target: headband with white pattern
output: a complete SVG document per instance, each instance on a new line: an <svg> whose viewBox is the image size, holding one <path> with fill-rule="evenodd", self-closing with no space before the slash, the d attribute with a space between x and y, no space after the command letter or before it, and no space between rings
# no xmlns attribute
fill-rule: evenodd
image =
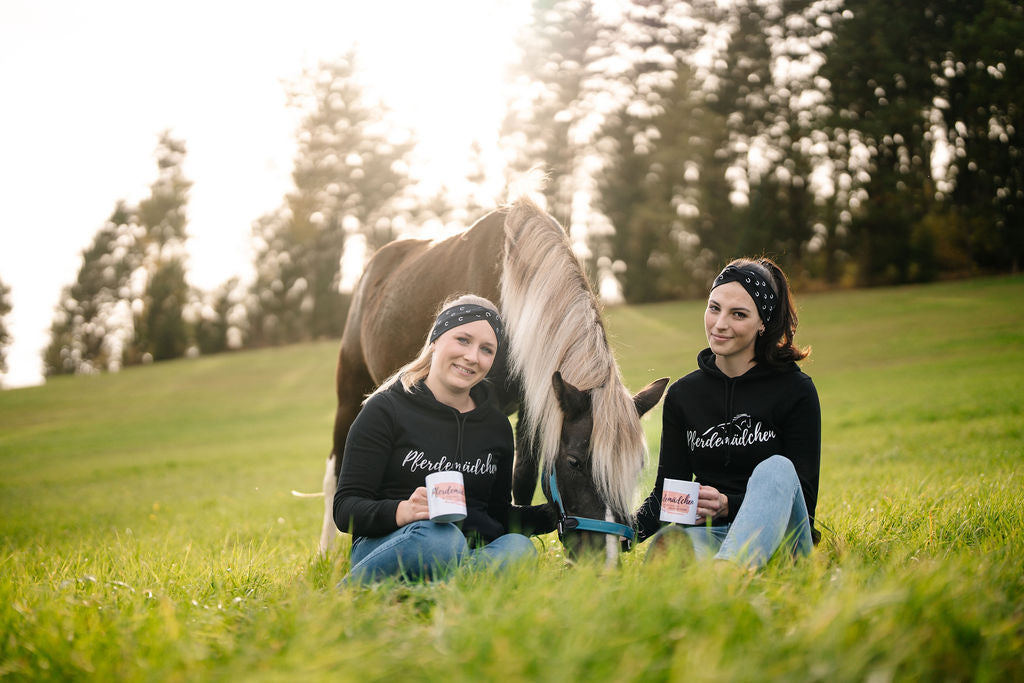
<svg viewBox="0 0 1024 683"><path fill-rule="evenodd" d="M437 317L429 338L429 342L433 342L442 334L453 328L479 320L485 320L491 327L495 333L499 347L502 340L502 324L500 318L496 312L485 307L474 304L463 304L449 307L441 312Z"/></svg>
<svg viewBox="0 0 1024 683"><path fill-rule="evenodd" d="M776 296L768 281L751 268L729 265L716 278L712 286L712 290L721 285L730 282L739 282L744 288L753 300L763 321L767 324L770 320L776 304Z"/></svg>

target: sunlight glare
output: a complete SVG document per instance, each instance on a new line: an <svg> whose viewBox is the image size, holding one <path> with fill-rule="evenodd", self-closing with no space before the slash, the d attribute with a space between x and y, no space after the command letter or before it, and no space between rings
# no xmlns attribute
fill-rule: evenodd
<svg viewBox="0 0 1024 683"><path fill-rule="evenodd" d="M507 65L514 59L516 31L528 20L529 3L477 2L462 0L442 3L406 2L382 12L377 3L365 3L361 25L369 30L361 32L356 41L358 54L375 90L406 124L413 128L420 143L417 156L423 180L431 188L464 184L471 144L478 141L485 159L489 184L501 185L501 155L498 146L499 127L506 107L504 83Z"/></svg>

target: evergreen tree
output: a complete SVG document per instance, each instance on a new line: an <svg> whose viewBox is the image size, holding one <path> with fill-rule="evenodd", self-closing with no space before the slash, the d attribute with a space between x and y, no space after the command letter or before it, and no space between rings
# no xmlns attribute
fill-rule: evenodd
<svg viewBox="0 0 1024 683"><path fill-rule="evenodd" d="M801 262L826 214L811 191L810 176L825 157L813 140L811 109L822 97L814 82L813 65L794 68L801 60L809 62L820 45L822 30L813 17L821 11L807 3L706 2L664 3L650 1L634 2L620 52L634 55L633 80L653 84L646 89L639 87L608 129L614 156L601 185L602 205L615 226L614 257L621 260L625 298L635 301L675 297L704 291L708 280L724 261L740 253L771 253L790 269ZM674 73L666 79L666 58L653 51L658 46L668 46Z"/></svg>
<svg viewBox="0 0 1024 683"><path fill-rule="evenodd" d="M50 342L44 353L44 366L46 375L70 373L92 373L108 369L119 370L134 339L133 305L141 311L141 292L132 277L142 265L141 239L145 232L136 222L134 208L119 200L110 217L95 235L90 246L82 252L82 262L74 284L64 288L50 329Z"/></svg>
<svg viewBox="0 0 1024 683"><path fill-rule="evenodd" d="M919 3L887 3L874 0L849 0L834 13L835 37L821 72L830 80L836 127L856 135L868 160L862 185L868 197L852 207L851 238L856 244L861 282L878 283L928 279L945 269L1018 268L1024 242L1020 130L1024 55L1019 46L1024 30L1024 9L1017 3L999 0L931 0ZM952 157L948 172L931 175L940 143Z"/></svg>
<svg viewBox="0 0 1024 683"><path fill-rule="evenodd" d="M521 59L513 70L514 94L502 130L502 142L508 158L508 168L513 176L538 167L549 176L544 191L548 211L568 228L578 254L592 262L593 240L600 240L607 231L604 219L594 211L588 198L596 189L596 177L600 170L601 158L596 143L606 115L615 110L611 79L606 70L611 53L610 30L596 13L592 0L534 0L532 21L519 38Z"/></svg>
<svg viewBox="0 0 1024 683"><path fill-rule="evenodd" d="M10 298L10 287L6 285L0 279L0 375L6 374L8 369L6 358L6 352L12 340L7 328L6 319L12 310L12 306Z"/></svg>
<svg viewBox="0 0 1024 683"><path fill-rule="evenodd" d="M951 170L954 186L950 199L956 219L952 226L936 236L940 242L938 257L949 257L951 249L963 248L972 263L981 268L1019 271L1024 257L1024 74L1024 5L1010 0L976 0L971 2L954 3L943 20L953 25L950 48L937 66L934 80L946 93L940 100L946 139L954 153Z"/></svg>
<svg viewBox="0 0 1024 683"><path fill-rule="evenodd" d="M150 188L150 195L140 203L138 211L140 222L145 231L145 264L148 280L141 313L136 318L137 333L136 344L137 352L146 360L164 360L183 356L188 345L187 331L182 312L187 304L188 286L186 281L185 250L188 193L192 184L184 175L183 167L186 151L184 142L176 139L167 131L160 138L156 154L159 175Z"/></svg>
<svg viewBox="0 0 1024 683"><path fill-rule="evenodd" d="M395 238L393 219L400 211L395 202L408 183L406 158L413 145L409 135L389 123L387 110L374 100L359 80L354 51L307 74L292 96L293 103L307 111L298 134L299 146L292 175L295 187L281 208L262 217L254 226L256 279L251 299L252 341L261 345L340 335L345 319L344 296L338 291L341 280L340 264L347 235L362 234L370 251Z"/></svg>
<svg viewBox="0 0 1024 683"><path fill-rule="evenodd" d="M930 172L926 122L921 114L929 108L934 93L929 62L930 20L920 4L895 4L870 0L866 2L847 2L843 14L857 18L844 20L837 15L839 25L823 71L830 84L839 127L859 130L870 156L864 188L869 197L850 225L856 246L860 282L869 284L906 281L910 275L913 227L928 211Z"/></svg>
<svg viewBox="0 0 1024 683"><path fill-rule="evenodd" d="M793 276L876 283L930 279L943 270L1018 269L1024 241L1024 196L1020 144L1024 55L1017 43L1024 32L1024 7L1006 0L932 1L914 4L856 0L662 3L655 0L634 0L613 45L629 67L621 71L638 85L606 130L611 157L601 180L601 205L615 227L611 254L628 300L648 300L675 296L717 264L738 253L769 253ZM663 60L646 58L660 45L673 57L677 81L665 86ZM932 172L944 144L950 158L948 171L933 178Z"/></svg>
<svg viewBox="0 0 1024 683"><path fill-rule="evenodd" d="M187 301L188 287L185 278L185 266L181 258L171 257L159 262L149 280L146 292L146 305L140 320L140 329L145 331L144 344L143 349L147 360L159 361L183 357L188 345L188 335L184 317L184 307Z"/></svg>
<svg viewBox="0 0 1024 683"><path fill-rule="evenodd" d="M617 150L601 185L602 208L616 227L611 243L615 257L623 263L618 272L625 298L633 303L695 295L702 291L718 260L718 238L725 230L733 211L729 203L724 170L709 163L727 136L724 119L707 108L687 66L681 65L670 89L660 93L661 113L651 119L634 117L623 111L608 132Z"/></svg>
<svg viewBox="0 0 1024 683"><path fill-rule="evenodd" d="M244 301L246 294L238 277L233 277L209 293L194 290L192 294L192 306L187 319L191 326L196 347L200 354L207 355L237 349L242 347L247 327L247 317Z"/></svg>
<svg viewBox="0 0 1024 683"><path fill-rule="evenodd" d="M728 140L714 151L714 158L724 160L732 212L722 207L712 214L733 216L727 230L717 230L715 250L722 262L738 254L769 254L793 275L801 273L805 256L833 219L813 193L811 177L817 169L828 170L829 157L819 133L812 128L824 96L816 76L821 50L829 36L822 18L823 3L780 0L770 3L747 0L727 4L703 3L698 5L711 35L717 36L719 49L712 49L700 76L708 107L727 122Z"/></svg>
<svg viewBox="0 0 1024 683"><path fill-rule="evenodd" d="M690 151L675 146L671 133L660 128L671 125L674 117L685 118L689 112L688 100L693 83L691 71L683 65L682 55L691 53L702 35L692 22L688 5L661 0L636 0L625 5L623 14L607 32L610 51L604 69L618 109L608 116L598 144L604 158L604 167L599 175L597 204L610 223L604 239L596 243L598 276L603 286L610 282L616 283L627 301L647 301L678 296L691 273L689 268L678 269L675 264L692 256L692 243L686 242L687 221L675 213L673 168L684 165Z"/></svg>
<svg viewBox="0 0 1024 683"><path fill-rule="evenodd" d="M120 200L110 217L96 234L90 246L82 253L82 263L74 283L63 289L50 330L50 342L44 353L45 374L86 373L120 369L123 365L183 356L188 343L182 312L187 298L184 250L187 194L191 184L184 176L182 169L186 146L168 133L162 133L157 149L158 178L150 187L150 195L135 208Z"/></svg>

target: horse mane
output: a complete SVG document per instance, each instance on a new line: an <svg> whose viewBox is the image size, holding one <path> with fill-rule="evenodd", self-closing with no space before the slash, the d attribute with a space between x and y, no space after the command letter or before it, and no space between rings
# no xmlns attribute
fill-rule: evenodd
<svg viewBox="0 0 1024 683"><path fill-rule="evenodd" d="M552 386L552 374L558 370L566 381L581 390L591 390L593 429L591 440L592 470L596 487L608 505L624 519L632 519L636 485L648 454L639 418L631 396L624 385L602 323L600 304L572 251L566 232L552 217L527 198L520 198L507 208L505 223L505 250L501 281L501 307L508 337L510 366L523 385L525 411L527 434L541 453L544 477L549 476L558 449L563 416Z"/></svg>

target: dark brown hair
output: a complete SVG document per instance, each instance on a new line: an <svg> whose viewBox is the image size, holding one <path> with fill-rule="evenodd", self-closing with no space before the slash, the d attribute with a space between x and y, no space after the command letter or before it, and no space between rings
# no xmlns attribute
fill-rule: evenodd
<svg viewBox="0 0 1024 683"><path fill-rule="evenodd" d="M792 361L800 361L810 355L811 347L796 347L793 342L798 323L798 319L787 277L780 267L768 257L759 258L741 258L733 260L728 265L753 269L768 280L779 299L779 305L770 321L765 324L765 332L755 340L754 361L776 367Z"/></svg>

